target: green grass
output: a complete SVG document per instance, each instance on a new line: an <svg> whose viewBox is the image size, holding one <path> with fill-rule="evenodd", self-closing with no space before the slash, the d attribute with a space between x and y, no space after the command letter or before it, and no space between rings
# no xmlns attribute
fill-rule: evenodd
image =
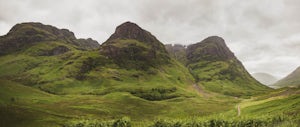
<svg viewBox="0 0 300 127"><path fill-rule="evenodd" d="M228 99L221 101L206 99L204 99L198 96L190 97L179 97L177 98L159 101L149 101L135 96L127 92L114 92L104 95L53 95L28 86L25 86L15 82L5 80L1 80L1 91L0 89L1 97L1 116L11 115L15 119L19 119L18 116L29 126L37 122L36 120L38 120L40 124L46 124L54 122L56 124L64 124L66 119L68 121L74 119L97 119L108 120L120 118L127 116L131 118L134 122L144 120L152 121L158 118L184 118L190 116L204 116L208 114L229 110L234 104L227 104L228 102L237 103L233 100ZM34 117L31 119L22 119L36 114L39 118ZM5 120L1 122L5 125ZM224 106L217 106L222 105Z"/></svg>

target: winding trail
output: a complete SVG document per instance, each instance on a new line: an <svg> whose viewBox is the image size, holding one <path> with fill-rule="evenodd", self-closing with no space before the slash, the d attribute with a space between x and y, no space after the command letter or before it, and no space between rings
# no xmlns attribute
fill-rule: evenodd
<svg viewBox="0 0 300 127"><path fill-rule="evenodd" d="M196 84L194 82L193 87L199 94L203 95L203 97L207 98L207 95L203 89Z"/></svg>
<svg viewBox="0 0 300 127"><path fill-rule="evenodd" d="M240 107L240 104L238 104L237 108L238 114L239 117L241 113Z"/></svg>

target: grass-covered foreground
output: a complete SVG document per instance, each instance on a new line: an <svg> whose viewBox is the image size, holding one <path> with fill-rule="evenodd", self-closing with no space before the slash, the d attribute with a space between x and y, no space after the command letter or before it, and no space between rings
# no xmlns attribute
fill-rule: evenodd
<svg viewBox="0 0 300 127"><path fill-rule="evenodd" d="M299 89L284 88L286 89L280 89L275 91L270 94L267 94L257 97L251 99L243 100L236 106L240 106L242 113L238 117L236 108L222 113L211 114L213 115L204 116L180 118L159 118L152 121L144 121L140 122L132 121L127 117L120 119L112 121L87 120L75 120L70 122L65 125L68 126L81 126L79 125L88 126L114 126L118 125L125 126L138 126L161 127L299 127L300 123L300 106L299 108L300 100Z"/></svg>

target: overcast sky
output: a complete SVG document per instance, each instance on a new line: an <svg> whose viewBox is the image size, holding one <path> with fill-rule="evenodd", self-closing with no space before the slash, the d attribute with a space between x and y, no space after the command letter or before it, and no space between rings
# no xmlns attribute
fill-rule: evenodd
<svg viewBox="0 0 300 127"><path fill-rule="evenodd" d="M104 42L114 31L116 26L126 21L131 21L136 23L143 28L149 31L165 44L170 43L189 44L199 42L205 38L212 35L217 35L223 37L229 47L242 62L250 73L259 72L265 72L273 75L279 78L284 77L300 65L300 0L191 0L84 0L0 0L0 35L6 34L13 25L17 23L34 21L52 25L61 28L66 28L74 32L77 37L82 38L86 38L90 37L96 40L100 43Z"/></svg>

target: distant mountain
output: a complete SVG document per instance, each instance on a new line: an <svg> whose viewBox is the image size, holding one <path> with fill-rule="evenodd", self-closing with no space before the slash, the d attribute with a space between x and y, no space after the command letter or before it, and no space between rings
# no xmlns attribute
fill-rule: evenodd
<svg viewBox="0 0 300 127"><path fill-rule="evenodd" d="M279 80L275 77L267 73L253 73L252 76L261 83L265 85L270 86L276 82L277 81Z"/></svg>
<svg viewBox="0 0 300 127"><path fill-rule="evenodd" d="M285 87L299 87L300 85L300 67L299 67L290 74L284 78L275 83L273 86L278 88Z"/></svg>
<svg viewBox="0 0 300 127"><path fill-rule="evenodd" d="M163 44L154 36L149 32L143 29L136 24L129 22L125 22L117 27L114 33L110 36L108 40L101 45L100 52L106 56L114 60L115 63L123 67L141 69L147 69L150 67L160 66L160 65L169 63L170 58Z"/></svg>
<svg viewBox="0 0 300 127"><path fill-rule="evenodd" d="M252 95L256 93L261 92L268 89L267 87L261 84L253 78L247 71L239 60L235 56L226 45L224 40L220 37L216 36L211 36L198 43L194 44L188 46L186 51L187 53L187 66L192 74L193 74L197 81L204 85L206 89L228 95L237 96L243 96Z"/></svg>
<svg viewBox="0 0 300 127"><path fill-rule="evenodd" d="M59 41L66 44L71 44L75 46L79 49L85 50L94 49L98 48L99 46L98 42L91 39L77 39L74 34L74 33L66 29L59 29L53 26L49 25L45 25L40 23L33 22L30 22L26 23L17 24L14 26L12 28L6 35L0 37L0 55L12 53L18 51L24 50L24 48L27 48L39 43L54 41Z"/></svg>
<svg viewBox="0 0 300 127"><path fill-rule="evenodd" d="M165 47L166 49L170 55L172 57L178 61L185 65L187 64L186 50L186 46L185 46L178 44L173 44L175 45L170 44L166 44Z"/></svg>

